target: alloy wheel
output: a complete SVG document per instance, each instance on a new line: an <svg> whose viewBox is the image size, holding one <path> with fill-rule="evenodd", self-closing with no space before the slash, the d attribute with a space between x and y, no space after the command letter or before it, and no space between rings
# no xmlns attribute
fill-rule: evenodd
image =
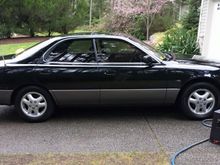
<svg viewBox="0 0 220 165"><path fill-rule="evenodd" d="M37 92L28 92L22 97L21 102L21 108L25 115L26 115L33 118L42 116L46 111L47 109L47 101L43 95Z"/></svg>
<svg viewBox="0 0 220 165"><path fill-rule="evenodd" d="M215 104L216 100L214 95L210 90L206 89L198 89L194 91L189 95L188 102L188 106L191 111L195 114L199 115L203 115L207 114L211 111L212 111L215 106Z"/></svg>

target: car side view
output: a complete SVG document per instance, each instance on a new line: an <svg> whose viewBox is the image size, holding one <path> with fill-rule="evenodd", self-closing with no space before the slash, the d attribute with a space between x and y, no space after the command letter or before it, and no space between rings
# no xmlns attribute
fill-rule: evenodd
<svg viewBox="0 0 220 165"><path fill-rule="evenodd" d="M220 70L218 64L203 63L193 60L174 60L173 56L169 54L159 52L146 44L134 38L110 34L82 34L69 36L57 37L42 42L24 51L12 59L0 61L0 104L9 105L15 105L15 109L22 118L30 122L39 122L47 120L53 113L56 106L89 105L97 105L101 104L108 105L137 105L141 104L154 105L170 105L177 104L185 115L191 118L200 119L210 117L215 109L219 108L220 86Z"/></svg>

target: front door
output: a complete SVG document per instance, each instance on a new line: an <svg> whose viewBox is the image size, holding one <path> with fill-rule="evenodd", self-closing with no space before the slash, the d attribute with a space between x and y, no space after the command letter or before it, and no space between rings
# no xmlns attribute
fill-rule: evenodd
<svg viewBox="0 0 220 165"><path fill-rule="evenodd" d="M97 82L99 77L98 76L98 72L95 53L94 50L93 39L67 39L69 40L62 41L56 44L43 58L43 64L39 64L35 69L36 75L37 73L36 80L37 82L48 88L56 100L57 104L62 105L88 104L99 104L99 86Z"/></svg>
<svg viewBox="0 0 220 165"><path fill-rule="evenodd" d="M150 66L143 62L143 58L148 55L129 43L122 40L114 39L96 39L97 55L98 65L100 77L100 88L101 104L136 104L140 103L153 104L163 104L165 99L166 91L166 81L160 80L165 74L165 70L163 65L155 63L155 65Z"/></svg>

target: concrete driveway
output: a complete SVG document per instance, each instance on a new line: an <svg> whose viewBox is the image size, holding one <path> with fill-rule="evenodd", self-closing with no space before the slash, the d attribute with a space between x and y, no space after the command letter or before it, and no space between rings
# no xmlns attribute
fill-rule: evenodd
<svg viewBox="0 0 220 165"><path fill-rule="evenodd" d="M210 130L202 126L199 121L190 121L177 112L170 108L151 108L143 107L119 108L111 107L107 108L101 107L85 108L63 109L59 110L51 120L43 123L32 124L23 122L14 112L12 107L0 106L0 154L15 154L30 153L34 154L43 153L72 153L79 152L83 153L118 152L165 152L169 155L186 146L193 143L209 137ZM208 142L194 148L180 156L177 160L177 164L194 164L192 165L210 164L214 165L220 164L220 147Z"/></svg>

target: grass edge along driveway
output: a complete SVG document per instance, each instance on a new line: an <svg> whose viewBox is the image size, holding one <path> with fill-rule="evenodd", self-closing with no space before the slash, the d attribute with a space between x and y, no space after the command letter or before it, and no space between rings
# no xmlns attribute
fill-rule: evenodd
<svg viewBox="0 0 220 165"><path fill-rule="evenodd" d="M162 152L155 153L141 152L134 152L130 153L88 153L84 154L80 153L70 154L51 154L53 153L45 154L9 154L11 155L5 154L1 154L0 157L0 165L9 165L13 164L20 165L41 165L45 164L50 165L60 165L58 164L67 165L71 164L76 165L155 165L169 165L169 160L168 155Z"/></svg>

